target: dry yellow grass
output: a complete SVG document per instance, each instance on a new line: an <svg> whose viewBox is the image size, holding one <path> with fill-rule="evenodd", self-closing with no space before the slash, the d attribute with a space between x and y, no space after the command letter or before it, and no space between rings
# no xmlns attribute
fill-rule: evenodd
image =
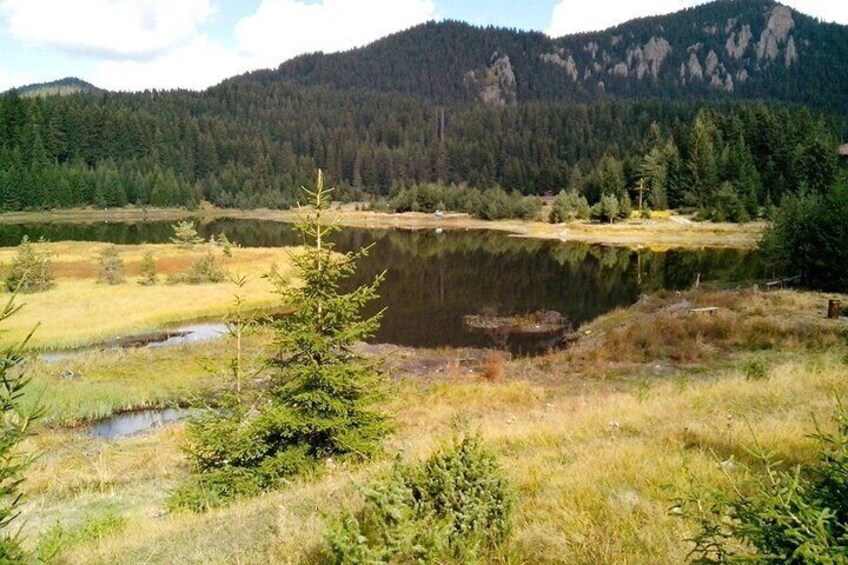
<svg viewBox="0 0 848 565"><path fill-rule="evenodd" d="M409 461L424 458L463 429L478 430L497 455L517 490L518 500L514 534L497 563L676 564L684 562L693 525L671 513L675 497L689 487L687 472L699 487L724 484L720 463L733 475L748 461L753 437L787 464L809 461L814 453L814 417L827 428L837 395L848 395L845 339L829 340L779 342L775 349L756 352L767 367L767 380L748 380L735 336L751 328L736 323L728 334L704 338L701 345L716 347L713 359L700 359L697 371L678 361L672 371L646 382L637 372L645 368L632 361L634 376L600 380L570 364L567 353L541 359L512 361L503 366L503 378L494 382L472 375L401 381L394 386L390 408L397 427L384 459L361 466L330 466L319 479L296 482L275 492L201 515L162 513L168 489L189 471L178 449L184 432L180 425L113 442L87 437L82 432L46 431L29 443L44 453L28 476L27 535L32 547L54 521L71 531L93 518L112 512L126 519L120 531L70 542L60 557L64 563L221 563L316 562L327 523L344 508L355 508L361 497L356 487L387 471L394 453ZM793 328L816 317L821 295L784 292L757 298L746 293L707 293L696 300L708 300L737 315L763 313L758 328L776 336L792 336ZM588 327L606 334L648 321L660 302L613 313ZM833 325L818 329L839 337L843 328ZM782 345L790 346L791 356L780 351Z"/></svg>
<svg viewBox="0 0 848 565"><path fill-rule="evenodd" d="M685 539L693 526L671 514L674 497L687 487L685 467L700 484L716 484L723 480L718 461L744 460L754 432L763 445L788 463L807 460L812 454L813 415L825 423L834 406L833 394L848 392L842 361L832 354L814 354L775 366L768 382L749 382L736 370L718 373L712 379L685 385L667 382L655 385L647 395L607 390L578 396L526 382L450 382L423 389L413 384L400 385L395 397L397 431L388 452L402 451L405 459L422 459L462 428L477 429L495 450L517 489L518 507L515 534L499 561L517 563L681 563L688 549ZM115 443L60 432L37 440L52 455L39 461L27 484L29 528L34 541L51 519L71 526L99 512L114 511L128 519L126 528L117 535L77 544L63 554L64 561L77 563L192 562L314 562L328 518L358 502L356 486L387 470L388 459L366 466L332 469L319 480L297 483L274 493L202 515L160 515L167 489L187 471L178 450L183 431L177 426Z"/></svg>
<svg viewBox="0 0 848 565"><path fill-rule="evenodd" d="M6 322L3 340L19 340L37 325L41 324L31 341L31 346L42 349L74 347L99 342L123 335L156 330L168 323L220 316L231 310L236 287L230 282L202 284L169 284L164 280L167 275L186 271L191 263L205 255L207 248L203 245L187 251L172 245L145 245L119 246L129 278L123 284L109 285L97 280L97 257L106 244L94 243L65 242L44 245L55 253L56 285L48 291L20 296L19 303L24 305L21 311ZM271 282L261 277L275 263L281 275L289 276L291 267L287 249L276 248L240 248L234 250L233 257L224 257L219 249L214 251L216 258L228 272L249 277L249 283L238 292L246 298L245 308L267 308L280 304ZM157 261L160 283L152 286L140 286L135 278L142 256L151 251ZM15 248L2 248L0 252L0 263L9 264L15 252Z"/></svg>

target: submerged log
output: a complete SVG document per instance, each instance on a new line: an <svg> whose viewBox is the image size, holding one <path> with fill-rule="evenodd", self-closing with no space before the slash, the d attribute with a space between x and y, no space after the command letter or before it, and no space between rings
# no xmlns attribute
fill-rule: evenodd
<svg viewBox="0 0 848 565"><path fill-rule="evenodd" d="M479 315L468 315L463 317L463 323L469 329L503 333L513 335L550 334L570 329L570 325L566 317L557 312L550 311L546 312L538 312L530 315L503 317Z"/></svg>

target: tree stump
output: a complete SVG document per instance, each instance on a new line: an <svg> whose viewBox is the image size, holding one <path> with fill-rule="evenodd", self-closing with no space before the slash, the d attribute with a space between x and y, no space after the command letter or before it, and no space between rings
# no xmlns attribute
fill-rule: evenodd
<svg viewBox="0 0 848 565"><path fill-rule="evenodd" d="M837 300L829 300L828 309L828 319L838 319L841 315L842 310L842 306L841 301Z"/></svg>

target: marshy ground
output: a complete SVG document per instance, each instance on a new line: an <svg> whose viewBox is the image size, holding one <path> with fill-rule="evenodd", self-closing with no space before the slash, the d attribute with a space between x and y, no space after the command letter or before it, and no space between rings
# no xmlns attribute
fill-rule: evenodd
<svg viewBox="0 0 848 565"><path fill-rule="evenodd" d="M525 360L477 350L424 350L386 346L362 346L365 354L383 359L389 380L389 410L396 427L382 458L369 464L347 465L329 461L320 476L301 479L274 492L203 514L165 512L167 492L189 473L181 448L185 424L172 424L114 441L92 437L85 424L120 411L183 404L223 387L222 370L234 351L227 340L185 347L92 352L57 363L33 362L34 392L46 406L45 416L27 448L40 455L27 476L24 519L28 545L44 556L67 563L320 562L325 525L345 508L353 508L361 501L359 486L388 471L395 457L419 461L463 431L477 430L496 453L518 493L514 534L495 560L506 563L682 563L694 525L674 514L674 499L695 485L719 485L754 462L748 451L755 439L787 465L808 461L813 456L815 423L827 429L837 398L848 394L848 320L825 320L826 295L799 292L719 291L704 289L679 293L665 292L645 297L632 307L615 310L575 331L581 337L567 350ZM260 369L255 379L260 382L270 334L260 327L245 341L245 362ZM224 307L233 288L206 284L191 290L194 301ZM258 267L272 256L253 257L251 250L238 250L235 259ZM79 251L72 247L57 249L59 262L68 266ZM129 270L143 248L125 253ZM73 283L60 279L55 293ZM89 281L89 292L99 292L98 282ZM34 294L22 314L38 303ZM711 314L696 309L717 306Z"/></svg>

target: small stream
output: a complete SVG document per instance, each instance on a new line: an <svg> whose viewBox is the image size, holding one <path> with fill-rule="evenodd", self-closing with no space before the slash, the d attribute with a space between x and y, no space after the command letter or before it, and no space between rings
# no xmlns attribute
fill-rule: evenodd
<svg viewBox="0 0 848 565"><path fill-rule="evenodd" d="M50 363L61 362L94 351L108 351L137 348L159 348L198 344L216 340L226 335L228 331L227 324L219 322L215 323L200 323L188 325L177 326L153 333L124 337L100 345L82 348L55 351L39 355L40 360Z"/></svg>
<svg viewBox="0 0 848 565"><path fill-rule="evenodd" d="M190 409L171 408L169 409L152 409L119 414L100 421L89 429L89 434L93 436L111 440L133 435L154 427L184 419L192 413Z"/></svg>

